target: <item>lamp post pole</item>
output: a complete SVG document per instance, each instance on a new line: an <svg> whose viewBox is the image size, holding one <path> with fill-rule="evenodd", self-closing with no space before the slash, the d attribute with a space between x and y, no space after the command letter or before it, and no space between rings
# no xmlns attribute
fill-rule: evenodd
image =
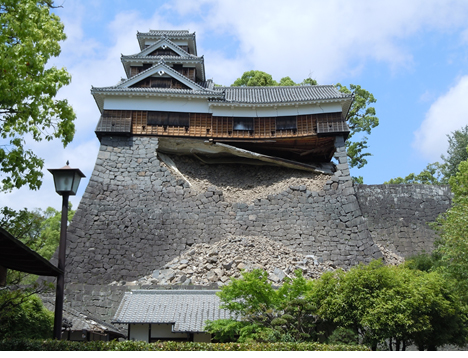
<svg viewBox="0 0 468 358"><path fill-rule="evenodd" d="M68 215L68 203L69 195L65 193L62 197L61 227L60 235L59 250L58 263L58 267L61 272L57 278L56 291L55 316L54 317L54 338L60 341L61 336L63 313L64 287L65 258L66 250L67 229Z"/></svg>
<svg viewBox="0 0 468 358"><path fill-rule="evenodd" d="M70 195L76 195L81 178L85 177L83 173L78 169L73 169L69 167L67 161L67 165L59 169L48 169L54 177L55 188L57 193L62 196L62 201L61 224L58 260L58 268L60 272L57 278L54 324L54 338L60 341L61 337L63 313L64 289L65 262L66 250L67 231L68 215L68 201Z"/></svg>

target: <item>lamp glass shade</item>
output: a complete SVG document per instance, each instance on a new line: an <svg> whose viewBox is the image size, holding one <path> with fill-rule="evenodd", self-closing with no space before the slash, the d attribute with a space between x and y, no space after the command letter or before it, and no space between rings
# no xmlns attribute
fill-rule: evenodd
<svg viewBox="0 0 468 358"><path fill-rule="evenodd" d="M78 169L73 169L67 166L60 169L49 169L49 172L51 172L54 178L55 188L57 193L61 195L67 194L70 195L76 195L81 178L86 176Z"/></svg>

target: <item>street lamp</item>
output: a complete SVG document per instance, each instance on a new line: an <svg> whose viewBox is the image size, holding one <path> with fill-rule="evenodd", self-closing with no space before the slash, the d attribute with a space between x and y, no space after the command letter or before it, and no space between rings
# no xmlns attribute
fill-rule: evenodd
<svg viewBox="0 0 468 358"><path fill-rule="evenodd" d="M54 338L60 340L61 338L61 334L63 310L64 285L65 262L68 210L68 200L70 195L76 195L81 178L86 176L78 169L73 169L68 166L69 162L67 161L67 165L59 169L48 169L52 174L54 178L55 188L57 193L62 196L62 202L61 225L58 262L58 267L61 272L57 278L56 291L55 313L54 322Z"/></svg>

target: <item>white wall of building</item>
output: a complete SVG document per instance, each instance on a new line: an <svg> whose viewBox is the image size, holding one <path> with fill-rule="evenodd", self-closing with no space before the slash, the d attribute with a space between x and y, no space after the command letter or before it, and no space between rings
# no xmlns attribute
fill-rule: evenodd
<svg viewBox="0 0 468 358"><path fill-rule="evenodd" d="M104 109L109 110L128 110L151 111L185 112L196 113L211 113L215 116L236 117L265 117L288 116L341 112L342 110L340 103L325 103L318 105L314 104L306 105L300 105L261 107L216 106L216 105L209 106L207 99L194 99L171 97L173 98L150 96L111 96L104 99Z"/></svg>
<svg viewBox="0 0 468 358"><path fill-rule="evenodd" d="M130 336L127 338L130 340L143 341L148 342L149 332L149 324L130 324Z"/></svg>

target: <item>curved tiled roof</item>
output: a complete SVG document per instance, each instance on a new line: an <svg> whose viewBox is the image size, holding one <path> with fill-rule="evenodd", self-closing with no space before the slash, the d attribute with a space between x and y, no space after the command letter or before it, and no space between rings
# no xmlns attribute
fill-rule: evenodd
<svg viewBox="0 0 468 358"><path fill-rule="evenodd" d="M181 74L165 64L165 60L161 58L161 61L149 68L139 73L134 76L127 79L121 82L116 86L113 87L123 88L122 87L122 86L130 81L131 81L138 77L141 77L142 79L146 77L145 75L154 70L155 67L159 66L163 66L166 72L166 73L170 74L175 78L181 80L186 81L196 86L196 87L200 87L200 89L204 89L203 88L195 82L190 79L189 78L182 75Z"/></svg>
<svg viewBox="0 0 468 358"><path fill-rule="evenodd" d="M223 93L219 93L215 91L205 90L180 89L168 88L160 88L134 87L130 87L122 88L115 86L108 87L94 87L91 89L91 93L105 92L110 93L114 92L117 93L123 92L127 93L144 93L148 94L150 93L173 94L198 95L212 96L221 97Z"/></svg>
<svg viewBox="0 0 468 358"><path fill-rule="evenodd" d="M182 60L199 61L203 61L204 59L203 57L191 55L189 53L188 56L141 56L137 54L134 55L130 55L124 56L121 57L122 60L143 60L141 59L148 60L159 60L163 57L165 61L172 61L170 60L178 61Z"/></svg>
<svg viewBox="0 0 468 358"><path fill-rule="evenodd" d="M225 93L225 98L222 100L213 99L212 101L218 102L254 104L281 103L328 100L344 100L353 98L352 94L346 94L339 91L332 85L318 85L314 86L288 86L258 87L217 87L214 89Z"/></svg>
<svg viewBox="0 0 468 358"><path fill-rule="evenodd" d="M126 292L112 321L114 323L128 324L135 323L144 323L161 324L166 323L173 324L173 332L203 332L204 325L206 320L226 319L231 317L230 312L219 307L221 303L219 298L214 290L136 290L131 292Z"/></svg>
<svg viewBox="0 0 468 358"><path fill-rule="evenodd" d="M195 33L191 33L187 30L151 30L150 28L149 32L144 33L140 33L140 32L137 34L146 35L150 35L163 36L165 35L169 37L172 36L193 36L194 34Z"/></svg>

